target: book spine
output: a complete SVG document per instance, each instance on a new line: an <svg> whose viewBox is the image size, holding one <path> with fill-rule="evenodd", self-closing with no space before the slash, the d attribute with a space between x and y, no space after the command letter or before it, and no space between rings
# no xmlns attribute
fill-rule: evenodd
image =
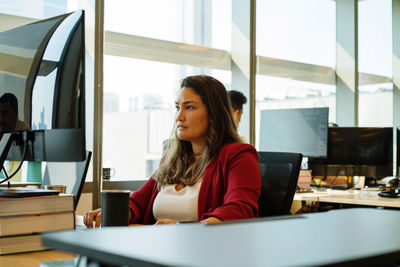
<svg viewBox="0 0 400 267"><path fill-rule="evenodd" d="M41 238L41 234L33 234L31 235L22 235L6 237L0 237L0 255L14 254L18 253L40 251L47 250L48 248L42 245Z"/></svg>
<svg viewBox="0 0 400 267"><path fill-rule="evenodd" d="M2 207L0 210L0 216L22 215L42 213L49 212L65 212L74 210L74 199L72 195L65 195L63 196L40 197L18 198L0 198L0 207Z"/></svg>
<svg viewBox="0 0 400 267"><path fill-rule="evenodd" d="M69 230L75 228L75 214L73 210L69 212L57 213L42 214L34 215L18 216L14 216L0 217L0 237L27 234L48 232L62 230Z"/></svg>

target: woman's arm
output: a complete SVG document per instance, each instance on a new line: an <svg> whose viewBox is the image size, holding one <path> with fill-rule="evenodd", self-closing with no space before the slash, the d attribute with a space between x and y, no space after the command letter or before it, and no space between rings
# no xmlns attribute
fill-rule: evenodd
<svg viewBox="0 0 400 267"><path fill-rule="evenodd" d="M209 217L215 217L222 221L229 220L242 219L258 217L258 201L261 189L261 177L259 167L257 151L251 146L242 144L233 147L231 150L226 153L225 158L220 166L223 170L223 175L222 179L226 185L226 190L223 196L222 205L210 212L204 214L201 218L203 220Z"/></svg>
<svg viewBox="0 0 400 267"><path fill-rule="evenodd" d="M145 213L148 208L150 204L151 198L156 187L156 182L153 178L149 178L147 182L141 187L136 191L132 192L130 196L130 206L129 204L130 212L130 223L133 224L142 224Z"/></svg>

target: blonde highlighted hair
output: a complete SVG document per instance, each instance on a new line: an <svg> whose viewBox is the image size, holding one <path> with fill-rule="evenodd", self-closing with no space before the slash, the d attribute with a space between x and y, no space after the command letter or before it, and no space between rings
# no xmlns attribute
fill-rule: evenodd
<svg viewBox="0 0 400 267"><path fill-rule="evenodd" d="M230 143L239 143L241 140L237 132L232 114L232 107L226 90L223 84L211 76L200 75L186 77L181 83L181 89L185 87L193 89L195 93L199 95L201 99L206 106L209 118L209 126L206 139L206 146L204 150L196 164L191 144L190 142L178 139L177 133L176 122L162 160L154 177L158 184L158 188L166 184L172 184L181 183L189 186L193 185L202 179L205 170L209 163L219 152L224 145Z"/></svg>

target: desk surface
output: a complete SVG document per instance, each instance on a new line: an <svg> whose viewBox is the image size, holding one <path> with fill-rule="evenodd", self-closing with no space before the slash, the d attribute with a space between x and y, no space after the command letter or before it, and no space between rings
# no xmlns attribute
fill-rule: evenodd
<svg viewBox="0 0 400 267"><path fill-rule="evenodd" d="M82 232L68 231L44 234L43 241L46 246L87 256L100 262L124 265L151 266L167 265L172 266L297 266L327 265L338 263L345 263L354 264L391 262L400 259L400 232L398 227L400 220L400 210L362 209L346 209L303 215L297 218L282 220L258 220L247 222L214 225L190 224L135 227L116 227L90 230Z"/></svg>
<svg viewBox="0 0 400 267"><path fill-rule="evenodd" d="M293 200L304 200L334 203L349 204L359 205L376 206L391 207L400 208L400 198L386 198L378 196L378 191L356 190L347 191L341 190L328 190L326 191L316 191L313 193L296 193Z"/></svg>

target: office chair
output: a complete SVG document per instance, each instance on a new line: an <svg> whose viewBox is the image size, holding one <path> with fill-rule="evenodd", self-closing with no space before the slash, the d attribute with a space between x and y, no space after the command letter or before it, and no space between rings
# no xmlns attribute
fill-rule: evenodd
<svg viewBox="0 0 400 267"><path fill-rule="evenodd" d="M259 216L262 217L269 216L286 215L290 214L290 210L296 188L302 160L302 154L298 153L272 152L258 152L259 156L259 162L262 181L262 187L260 197L258 202L259 204Z"/></svg>
<svg viewBox="0 0 400 267"><path fill-rule="evenodd" d="M92 151L86 151L86 160L79 162L47 162L44 174L42 183L41 188L45 189L45 185L66 185L66 194L72 194L75 196L74 205L75 210L82 192L90 162L92 154Z"/></svg>

